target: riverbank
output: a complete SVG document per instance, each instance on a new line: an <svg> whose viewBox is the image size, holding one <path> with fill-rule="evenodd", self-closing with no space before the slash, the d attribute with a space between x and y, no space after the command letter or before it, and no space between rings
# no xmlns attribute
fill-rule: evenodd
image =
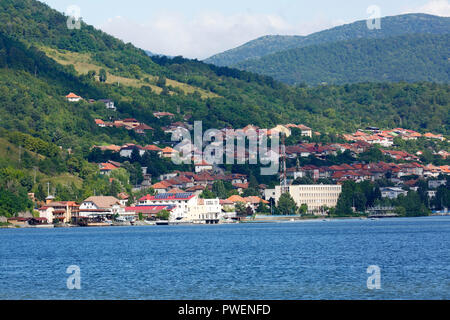
<svg viewBox="0 0 450 320"><path fill-rule="evenodd" d="M330 221L359 220L372 220L366 216L354 217L356 216L340 217L319 216L315 217L309 216L305 217L297 216L262 216L250 217L234 222L222 221L217 224L196 223L188 222L176 222L154 221L137 221L132 224L131 223L117 222L113 222L113 224L99 223L83 226L67 224L61 225L18 225L12 224L4 225L0 225L0 229L48 229L55 228L53 229L70 228L92 228L99 227L103 228L114 227L141 227L172 226L202 226L219 225L242 224L259 224L282 223L293 223L319 221L325 222ZM408 218L406 217L395 217L398 218Z"/></svg>

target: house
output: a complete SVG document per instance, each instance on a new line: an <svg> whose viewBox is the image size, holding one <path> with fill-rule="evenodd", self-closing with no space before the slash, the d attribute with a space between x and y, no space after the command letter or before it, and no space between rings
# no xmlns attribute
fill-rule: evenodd
<svg viewBox="0 0 450 320"><path fill-rule="evenodd" d="M255 196L250 196L245 198L244 199L246 204L251 207L254 212L256 211L259 206L261 202L267 205L271 204L267 201L259 197Z"/></svg>
<svg viewBox="0 0 450 320"><path fill-rule="evenodd" d="M104 103L107 109L114 110L114 111L118 108L116 108L113 100L109 99L102 99L98 101Z"/></svg>
<svg viewBox="0 0 450 320"><path fill-rule="evenodd" d="M120 168L120 165L117 165L110 162L106 163L103 163L99 164L100 172L101 175L110 175L111 172Z"/></svg>
<svg viewBox="0 0 450 320"><path fill-rule="evenodd" d="M65 98L70 102L78 102L83 99L79 96L71 92L71 93L68 94Z"/></svg>
<svg viewBox="0 0 450 320"><path fill-rule="evenodd" d="M160 119L164 117L166 117L173 118L175 115L171 113L167 112L157 112L152 114L157 118Z"/></svg>
<svg viewBox="0 0 450 320"><path fill-rule="evenodd" d="M128 202L130 198L131 197L127 194L123 192L119 194L118 193L118 197L120 204L125 207Z"/></svg>
<svg viewBox="0 0 450 320"><path fill-rule="evenodd" d="M161 181L151 186L152 190L153 188L157 194L161 194L166 193L171 189L172 185L172 184L166 181Z"/></svg>
<svg viewBox="0 0 450 320"><path fill-rule="evenodd" d="M270 133L273 133L278 132L279 134L283 134L287 137L290 137L291 135L291 130L287 127L283 125L277 125L277 126L271 129L270 128ZM268 134L269 136L269 133Z"/></svg>
<svg viewBox="0 0 450 320"><path fill-rule="evenodd" d="M429 189L436 189L440 187L441 186L445 186L447 185L447 181L445 180L430 180L429 179L428 184Z"/></svg>
<svg viewBox="0 0 450 320"><path fill-rule="evenodd" d="M208 171L213 170L213 165L210 164L203 160L203 161L199 162L201 163L196 163L195 166L195 172L198 173L205 171Z"/></svg>
<svg viewBox="0 0 450 320"><path fill-rule="evenodd" d="M236 189L239 194L241 194L246 190L249 188L249 183L236 183L231 185L234 187L232 188Z"/></svg>
<svg viewBox="0 0 450 320"><path fill-rule="evenodd" d="M196 196L200 196L203 192L205 189L205 187L200 185L196 185L198 186L193 186L189 188L186 189L186 192L192 193L196 195Z"/></svg>
<svg viewBox="0 0 450 320"><path fill-rule="evenodd" d="M162 156L166 158L171 158L175 156L177 154L179 154L177 153L179 152L174 149L169 147L165 147L167 148L162 149Z"/></svg>
<svg viewBox="0 0 450 320"><path fill-rule="evenodd" d="M125 209L122 205L120 200L114 197L110 196L92 196L83 201L80 206L78 214L74 216L74 220L83 219L112 219L116 215L125 215Z"/></svg>
<svg viewBox="0 0 450 320"><path fill-rule="evenodd" d="M382 153L389 156L394 159L398 160L411 161L418 161L419 159L417 156L410 154L404 151L386 150L382 150Z"/></svg>
<svg viewBox="0 0 450 320"><path fill-rule="evenodd" d="M408 192L400 188L396 187L385 187L380 189L382 197L383 198L396 199L401 195L406 196Z"/></svg>
<svg viewBox="0 0 450 320"><path fill-rule="evenodd" d="M292 124L288 124L284 126L288 128L296 128L300 130L301 131L301 135L307 137L312 137L312 129L306 126L301 124L299 125Z"/></svg>
<svg viewBox="0 0 450 320"><path fill-rule="evenodd" d="M401 164L400 166L400 170L398 174L398 177L406 176L411 175L415 175L422 176L424 172L424 167L417 163L408 163L406 164Z"/></svg>
<svg viewBox="0 0 450 320"><path fill-rule="evenodd" d="M138 134L145 134L146 132L154 130L153 128L143 123L142 123L132 129Z"/></svg>
<svg viewBox="0 0 450 320"><path fill-rule="evenodd" d="M122 120L123 125L127 128L132 129L133 129L141 125L141 123L137 120L133 118L130 118Z"/></svg>
<svg viewBox="0 0 450 320"><path fill-rule="evenodd" d="M447 140L446 139L443 135L439 134L428 133L424 134L424 137L430 139L437 139L443 141Z"/></svg>
<svg viewBox="0 0 450 320"><path fill-rule="evenodd" d="M264 204L269 204L269 202L259 197L255 196L245 197L246 198L236 195L234 195L225 200L227 204L228 207L232 206L230 204L236 205L237 203L241 203L245 205L246 207L250 207L255 212L261 202L266 203Z"/></svg>
<svg viewBox="0 0 450 320"><path fill-rule="evenodd" d="M120 151L122 147L115 145L102 146L98 146L94 145L92 149L96 149L95 148L102 150L100 151L105 151L120 152Z"/></svg>
<svg viewBox="0 0 450 320"><path fill-rule="evenodd" d="M63 201L57 202L53 201L46 204L45 206L38 209L39 214L40 218L46 218L49 224L56 223L69 223L72 221L72 217L77 214L79 207L75 202L71 201Z"/></svg>
<svg viewBox="0 0 450 320"><path fill-rule="evenodd" d="M120 156L123 157L131 158L133 151L134 150L135 150L139 151L139 155L142 156L145 154L146 150L145 150L140 146L133 144L127 144L123 146L122 146L120 150Z"/></svg>
<svg viewBox="0 0 450 320"><path fill-rule="evenodd" d="M106 127L106 125L104 121L100 119L95 119L95 124L100 127Z"/></svg>

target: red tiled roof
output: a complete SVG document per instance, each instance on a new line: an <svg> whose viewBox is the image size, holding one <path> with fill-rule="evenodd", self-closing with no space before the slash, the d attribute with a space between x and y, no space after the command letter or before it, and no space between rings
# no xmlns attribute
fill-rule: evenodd
<svg viewBox="0 0 450 320"><path fill-rule="evenodd" d="M72 93L70 93L65 97L68 98L81 98L81 97L71 92Z"/></svg>

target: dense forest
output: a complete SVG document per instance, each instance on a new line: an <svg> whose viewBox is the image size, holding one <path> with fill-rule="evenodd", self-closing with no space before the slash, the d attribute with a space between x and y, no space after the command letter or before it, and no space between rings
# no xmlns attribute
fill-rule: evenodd
<svg viewBox="0 0 450 320"><path fill-rule="evenodd" d="M407 14L403 15L381 18L381 29L368 29L366 21L360 21L317 32L307 36L283 36L277 35L265 36L249 42L239 47L213 56L204 61L220 66L234 66L247 60L260 58L269 55L291 49L352 40L363 39L377 39L401 36L401 35L422 34L431 34L440 35L449 33L449 24L450 18L446 17L441 17L424 14Z"/></svg>
<svg viewBox="0 0 450 320"><path fill-rule="evenodd" d="M448 60L450 35L425 35L415 34L383 39L362 39L293 49L269 55L259 59L242 62L235 66L241 69L270 76L289 84L298 84L302 83L315 84L327 83L332 84L357 83L368 81L389 82L408 81L406 82L425 81L448 83L450 79Z"/></svg>

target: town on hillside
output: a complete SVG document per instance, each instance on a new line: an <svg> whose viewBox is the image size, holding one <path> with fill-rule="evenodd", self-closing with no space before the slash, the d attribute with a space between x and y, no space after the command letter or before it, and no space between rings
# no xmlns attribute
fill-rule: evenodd
<svg viewBox="0 0 450 320"><path fill-rule="evenodd" d="M277 176L263 176L258 173L259 165L219 165L207 162L202 148L190 143L175 146L175 142L156 141L152 144L142 146L133 141L118 145L93 145L88 159L98 169L98 179L108 186L106 192L94 189L84 198L68 198L62 187L48 184L48 189L40 194L30 193L29 197L36 204L35 213L27 216L11 217L6 221L12 225L40 227L181 224L212 224L263 221L268 217L278 217L278 220L329 217L384 217L448 213L450 167L448 163L448 141L444 136L427 132L422 133L400 128L384 130L370 126L353 133L332 136L317 132L302 124L286 124L264 129L250 124L240 130L244 133L254 132L269 135L276 132L284 138L279 150L271 150L259 157L263 159L277 159L281 164ZM151 135L155 129L133 118L111 120L95 119L95 125L101 129L134 131L138 135ZM161 129L167 137L176 135L180 129L191 132L195 126L189 120L172 122L175 115L168 112L155 112L154 117L169 123ZM171 159L181 154L194 162L176 166ZM111 99L98 101L114 112L116 107ZM65 98L70 102L79 102L82 98L72 92ZM242 150L235 149L234 157L239 153L251 158L248 145ZM229 128L219 129L224 136Z"/></svg>

